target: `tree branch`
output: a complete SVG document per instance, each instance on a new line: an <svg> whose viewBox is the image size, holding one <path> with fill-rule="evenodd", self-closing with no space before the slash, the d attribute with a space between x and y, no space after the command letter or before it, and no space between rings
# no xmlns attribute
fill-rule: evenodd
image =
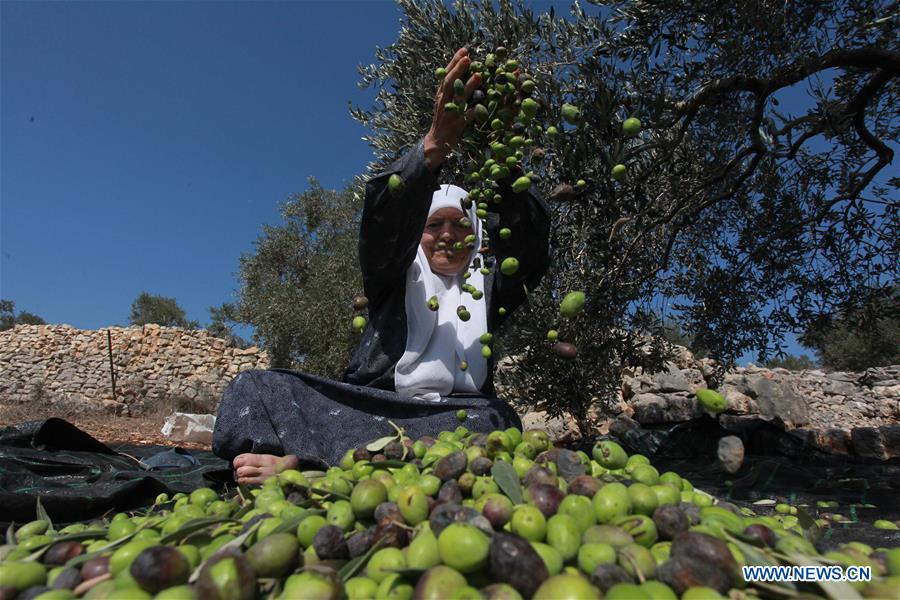
<svg viewBox="0 0 900 600"><path fill-rule="evenodd" d="M764 97L781 88L790 86L818 72L832 68L857 68L869 71L878 69L885 72L889 78L900 75L900 54L875 48L862 49L836 49L822 55L809 58L798 65L787 67L766 78L740 74L716 80L704 86L688 99L676 103L674 107L675 116L671 122L656 126L660 128L668 128L684 116L689 118L713 96L728 92L741 91L753 92Z"/></svg>

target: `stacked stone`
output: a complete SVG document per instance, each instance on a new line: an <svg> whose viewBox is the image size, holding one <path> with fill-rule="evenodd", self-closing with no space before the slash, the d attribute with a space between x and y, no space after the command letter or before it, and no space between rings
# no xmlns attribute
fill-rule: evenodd
<svg viewBox="0 0 900 600"><path fill-rule="evenodd" d="M770 421L825 451L883 459L900 456L900 366L873 368L863 373L834 372L826 373L820 370L793 372L780 368L768 369L750 365L727 374L718 389L727 399L728 409L719 417L725 427L741 419L759 418ZM708 359L690 361L682 352L678 361L668 364L666 369L657 373L644 373L639 368L623 376L620 410L626 423L631 420L640 425L659 426L673 425L702 415L705 411L695 397L696 389L709 386L716 365Z"/></svg>
<svg viewBox="0 0 900 600"><path fill-rule="evenodd" d="M827 452L883 459L900 456L900 365L872 368L860 373L811 370L793 372L781 368L769 369L751 365L728 372L717 389L727 398L727 410L718 417L724 427L736 426L741 419L761 419L769 421ZM603 433L621 434L634 427L668 427L707 414L694 393L700 388L713 387L717 364L709 359L696 359L687 348L675 346L673 360L660 372L650 373L638 368L624 370L618 398L594 398L594 408L588 419ZM523 422L533 426L541 422L557 439L565 441L579 434L574 421L568 413L552 420L545 409L525 414ZM501 371L513 368L514 361L504 359L497 365Z"/></svg>
<svg viewBox="0 0 900 600"><path fill-rule="evenodd" d="M119 327L97 330L80 330L67 325L21 325L0 333L0 403L14 404L39 403L52 406L61 402L68 408L91 410L103 409L111 413L137 415L143 412L146 404L180 398L188 401L203 400L203 405L214 406L228 382L242 370L268 367L268 358L265 352L255 347L244 349L232 347L224 340L212 336L206 331L149 325L125 328ZM111 333L113 365L116 375L116 395L114 399L111 383L107 331Z"/></svg>

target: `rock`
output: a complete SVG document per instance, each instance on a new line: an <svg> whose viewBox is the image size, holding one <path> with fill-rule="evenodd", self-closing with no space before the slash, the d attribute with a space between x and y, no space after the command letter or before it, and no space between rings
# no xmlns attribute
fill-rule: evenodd
<svg viewBox="0 0 900 600"><path fill-rule="evenodd" d="M726 436L719 440L717 455L719 460L723 467L728 473L733 474L737 472L741 467L744 459L744 447L741 439L735 436Z"/></svg>
<svg viewBox="0 0 900 600"><path fill-rule="evenodd" d="M707 381L713 378L716 374L716 362L708 358L704 358L699 361L699 365L702 376Z"/></svg>
<svg viewBox="0 0 900 600"><path fill-rule="evenodd" d="M871 389L874 394L881 397L890 398L895 398L900 397L900 385L891 385L883 386L877 385Z"/></svg>
<svg viewBox="0 0 900 600"><path fill-rule="evenodd" d="M680 370L673 364L667 362L667 369L658 373L654 373L650 377L651 388L646 390L636 389L637 393L643 391L656 393L689 392L693 392L702 385L705 385L705 381L701 372L695 369L688 369Z"/></svg>
<svg viewBox="0 0 900 600"><path fill-rule="evenodd" d="M846 396L854 394L857 390L857 386L851 383L844 381L831 381L824 387L823 392L828 395L837 395Z"/></svg>
<svg viewBox="0 0 900 600"><path fill-rule="evenodd" d="M546 430L551 440L555 442L565 441L569 441L580 436L578 427L571 415L565 414L561 417L550 417L546 411L532 411L524 415L521 419L524 430L532 428L540 428Z"/></svg>
<svg viewBox="0 0 900 600"><path fill-rule="evenodd" d="M687 348L675 345L673 349L672 363L679 369L693 369L696 361L692 352Z"/></svg>
<svg viewBox="0 0 900 600"><path fill-rule="evenodd" d="M856 427L850 430L850 436L853 450L858 455L871 458L883 459L887 458L887 454L881 433L877 427Z"/></svg>
<svg viewBox="0 0 900 600"><path fill-rule="evenodd" d="M112 400L103 400L101 403L101 407L104 412L111 415L120 416L125 413L126 405Z"/></svg>
<svg viewBox="0 0 900 600"><path fill-rule="evenodd" d="M821 449L827 452L838 454L847 454L850 450L850 436L848 431L836 428L831 428L823 431L821 438Z"/></svg>
<svg viewBox="0 0 900 600"><path fill-rule="evenodd" d="M824 376L829 380L837 382L843 382L856 383L859 379L857 375L853 373L835 371L835 372L828 373Z"/></svg>
<svg viewBox="0 0 900 600"><path fill-rule="evenodd" d="M729 387L724 390L724 395L726 399L727 411L732 414L749 415L756 415L760 413L760 408L756 401L734 388Z"/></svg>
<svg viewBox="0 0 900 600"><path fill-rule="evenodd" d="M892 458L900 456L900 424L895 424L893 425L883 425L878 428L881 435L886 454L888 458Z"/></svg>
<svg viewBox="0 0 900 600"><path fill-rule="evenodd" d="M819 430L804 428L796 428L789 433L801 439L810 446L815 447L821 447L821 436Z"/></svg>
<svg viewBox="0 0 900 600"><path fill-rule="evenodd" d="M614 436L621 437L628 431L638 429L640 428L640 424L633 419L625 415L621 415L609 423L609 433Z"/></svg>
<svg viewBox="0 0 900 600"><path fill-rule="evenodd" d="M797 395L788 383L784 381L777 381L760 375L744 377L744 386L746 391L740 390L755 400L760 409L760 415L764 418L783 422L787 426L792 428L806 424L809 420L807 404L804 399Z"/></svg>
<svg viewBox="0 0 900 600"><path fill-rule="evenodd" d="M684 394L669 394L664 396L653 394L639 394L632 398L630 404L634 411L634 419L642 424L655 424L680 422L701 416L705 412L695 397Z"/></svg>

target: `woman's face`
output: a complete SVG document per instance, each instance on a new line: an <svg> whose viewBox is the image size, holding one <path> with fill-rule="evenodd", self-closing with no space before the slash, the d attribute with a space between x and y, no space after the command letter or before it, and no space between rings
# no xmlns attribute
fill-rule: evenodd
<svg viewBox="0 0 900 600"><path fill-rule="evenodd" d="M471 252L465 245L464 238L474 232L471 225L465 226L458 223L465 215L460 209L449 207L438 210L428 217L421 239L421 245L433 272L446 275L458 274L466 265ZM453 247L456 242L462 243L462 249L454 251Z"/></svg>

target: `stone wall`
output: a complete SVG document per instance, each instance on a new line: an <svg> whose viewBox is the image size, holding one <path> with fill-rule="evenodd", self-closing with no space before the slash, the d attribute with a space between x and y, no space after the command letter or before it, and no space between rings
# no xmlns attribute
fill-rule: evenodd
<svg viewBox="0 0 900 600"><path fill-rule="evenodd" d="M585 435L612 433L618 435L636 427L665 429L707 413L696 397L697 389L710 387L718 390L727 400L727 409L717 417L724 427L737 426L742 419L760 419L768 421L827 452L882 459L900 456L900 365L872 368L862 372L826 372L822 370L789 371L781 368L769 369L752 365L727 372L720 382L716 363L708 359L696 359L687 348L675 346L673 360L659 373L644 372L640 368L624 370L617 398L594 398L595 404L585 424L592 429L584 432L568 412L553 418L545 405L522 415L524 426L546 428L554 440L564 442ZM498 366L499 370L514 368L510 359L502 359Z"/></svg>
<svg viewBox="0 0 900 600"><path fill-rule="evenodd" d="M734 420L756 418L767 420L829 452L854 454L881 459L900 455L900 365L868 369L861 373L810 370L794 372L779 368L768 369L751 365L727 373L718 389L727 399L727 410L719 417L725 427ZM712 387L715 364L707 359L696 360L685 350L676 362L669 363L667 370L652 374L634 370L625 373L617 409L620 416L617 425L667 426L701 416L705 412L694 393L701 387Z"/></svg>
<svg viewBox="0 0 900 600"><path fill-rule="evenodd" d="M96 410L101 408L115 414L139 415L152 408L195 407L201 412L213 411L226 385L241 370L268 367L267 353L255 347L238 349L204 331L149 325L141 327L110 327L113 363L116 376L116 395L114 399L111 382L107 330L80 330L67 325L22 325L0 332L0 403L11 404L38 403Z"/></svg>

